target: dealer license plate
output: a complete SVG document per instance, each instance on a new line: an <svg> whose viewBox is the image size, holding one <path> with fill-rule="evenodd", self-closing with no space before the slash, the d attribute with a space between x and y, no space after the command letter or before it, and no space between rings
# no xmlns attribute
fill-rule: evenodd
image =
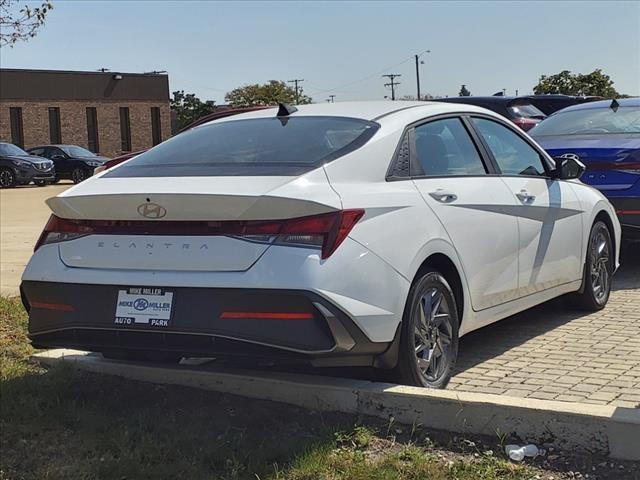
<svg viewBox="0 0 640 480"><path fill-rule="evenodd" d="M147 326L163 328L170 326L173 300L173 292L169 292L163 289L152 287L130 287L130 288L119 290L114 323L123 326Z"/></svg>

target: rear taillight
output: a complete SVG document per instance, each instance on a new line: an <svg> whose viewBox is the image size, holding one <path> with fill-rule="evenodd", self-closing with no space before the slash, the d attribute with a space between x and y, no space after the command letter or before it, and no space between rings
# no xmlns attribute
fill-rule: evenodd
<svg viewBox="0 0 640 480"><path fill-rule="evenodd" d="M538 121L540 120L521 117L514 119L513 122L514 123L524 131L528 131L540 122Z"/></svg>
<svg viewBox="0 0 640 480"><path fill-rule="evenodd" d="M102 220L78 220L62 219L54 215L51 216L35 246L34 251L46 244L66 241L93 234L108 235L169 235L216 236L220 235L233 236L251 241L284 245L316 247L321 249L321 258L326 259L336 250L364 214L364 209L351 209L310 216L284 220L228 221L124 221Z"/></svg>
<svg viewBox="0 0 640 480"><path fill-rule="evenodd" d="M282 229L275 242L281 244L322 247L321 259L326 259L335 251L348 235L351 230L364 214L364 209L353 209L306 217L284 221Z"/></svg>
<svg viewBox="0 0 640 480"><path fill-rule="evenodd" d="M35 245L34 250L35 251L42 246L47 244L71 240L93 233L93 230L89 226L84 226L79 222L75 222L70 220L62 219L54 215L51 215L40 236Z"/></svg>

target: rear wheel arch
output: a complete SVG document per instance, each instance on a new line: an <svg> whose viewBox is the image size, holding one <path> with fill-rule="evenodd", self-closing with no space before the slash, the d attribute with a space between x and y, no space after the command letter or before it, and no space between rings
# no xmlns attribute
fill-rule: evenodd
<svg viewBox="0 0 640 480"><path fill-rule="evenodd" d="M429 269L435 269L440 272L449 284L454 294L459 321L461 324L464 317L464 290L460 273L454 262L446 255L440 253L433 253L423 261L413 279L413 283L423 275Z"/></svg>

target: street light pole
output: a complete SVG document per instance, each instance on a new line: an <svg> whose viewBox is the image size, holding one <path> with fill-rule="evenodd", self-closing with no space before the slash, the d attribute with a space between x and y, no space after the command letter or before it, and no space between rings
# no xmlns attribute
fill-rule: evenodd
<svg viewBox="0 0 640 480"><path fill-rule="evenodd" d="M420 60L419 60L422 55L426 53L430 53L430 50L426 50L418 54L414 55L415 61L416 76L417 92L417 100L421 99L420 85L419 68Z"/></svg>
<svg viewBox="0 0 640 480"><path fill-rule="evenodd" d="M420 88L419 67L419 57L416 53L415 58L416 79L417 85L417 100L420 100L421 95Z"/></svg>

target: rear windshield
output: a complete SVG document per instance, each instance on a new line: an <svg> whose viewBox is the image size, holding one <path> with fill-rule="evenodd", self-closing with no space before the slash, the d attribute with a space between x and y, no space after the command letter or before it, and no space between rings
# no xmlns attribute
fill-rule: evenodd
<svg viewBox="0 0 640 480"><path fill-rule="evenodd" d="M542 119L546 116L543 112L533 105L529 104L521 104L517 105L509 105L508 109L514 118L531 118Z"/></svg>
<svg viewBox="0 0 640 480"><path fill-rule="evenodd" d="M194 128L175 137L134 158L122 166L104 175L110 177L207 176L293 176L305 173L358 148L368 141L380 125L376 123L359 119L337 117L308 117L279 118L275 117L219 122Z"/></svg>
<svg viewBox="0 0 640 480"><path fill-rule="evenodd" d="M636 134L640 133L640 108L634 107L619 107L616 112L607 106L606 108L590 108L556 113L538 124L529 133L534 136L567 135L598 134Z"/></svg>

